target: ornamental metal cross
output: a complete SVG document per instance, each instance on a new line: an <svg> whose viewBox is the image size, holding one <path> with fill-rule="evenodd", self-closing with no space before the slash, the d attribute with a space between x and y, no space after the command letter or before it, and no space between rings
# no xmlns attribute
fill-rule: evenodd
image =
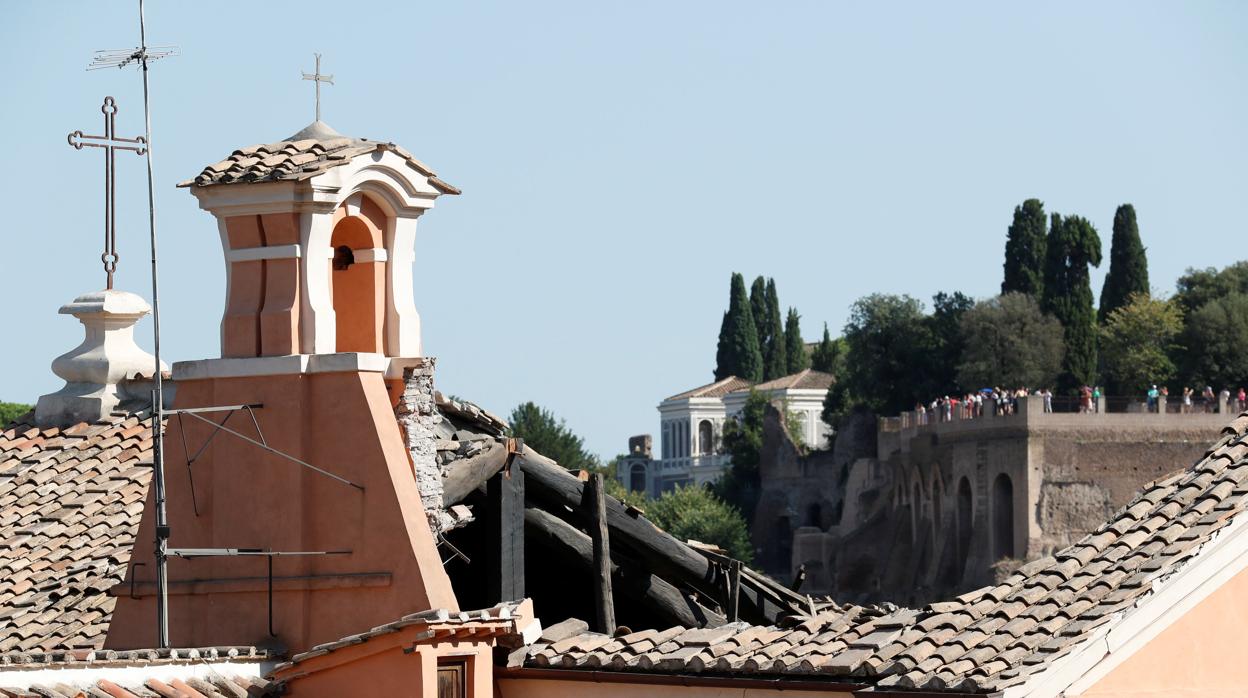
<svg viewBox="0 0 1248 698"><path fill-rule="evenodd" d="M100 110L104 113L104 136L86 135L80 130L70 133L67 139L69 144L78 150L87 147L103 148L105 152L105 224L104 251L101 256L107 277L107 289L113 289L113 276L119 256L116 250L115 219L115 178L114 167L116 150L128 150L142 156L146 151L146 139L142 136L131 138L115 136L115 116L118 110L115 99L107 95Z"/></svg>
<svg viewBox="0 0 1248 698"><path fill-rule="evenodd" d="M315 88L315 121L321 121L320 102L320 87L322 82L333 85L333 75L324 75L320 74L319 70L321 54L314 52L315 60L314 74L302 73L302 80L314 80Z"/></svg>

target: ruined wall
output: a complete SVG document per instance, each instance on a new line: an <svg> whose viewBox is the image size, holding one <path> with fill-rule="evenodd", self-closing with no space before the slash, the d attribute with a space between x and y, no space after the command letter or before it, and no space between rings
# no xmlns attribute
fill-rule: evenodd
<svg viewBox="0 0 1248 698"><path fill-rule="evenodd" d="M1024 406L1016 415L930 424L909 424L899 428L886 419L874 445L863 443L861 423L853 426L832 452L797 453L777 423L766 428L761 467L762 495L752 528L763 569L786 581L801 564L808 571L803 592L834 595L838 601L923 603L989 584L1022 562L1049 554L1081 538L1131 499L1143 484L1196 461L1223 424L1220 415L1054 415ZM824 513L818 521L805 513L814 509ZM791 544L779 539L791 535Z"/></svg>

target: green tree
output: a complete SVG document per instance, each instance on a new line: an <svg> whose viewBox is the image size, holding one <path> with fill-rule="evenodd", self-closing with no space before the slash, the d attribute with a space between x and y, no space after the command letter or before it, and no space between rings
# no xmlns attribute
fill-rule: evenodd
<svg viewBox="0 0 1248 698"><path fill-rule="evenodd" d="M1046 236L1046 221L1042 202L1033 197L1014 209L1013 221L1007 232L1004 267L1004 276L1001 288L1002 294L1015 292L1027 294L1039 299L1043 291L1047 241Z"/></svg>
<svg viewBox="0 0 1248 698"><path fill-rule="evenodd" d="M762 358L752 314L742 275L734 272L731 280L729 309L725 312L718 341L715 380L721 380L733 375L757 383L762 377Z"/></svg>
<svg viewBox="0 0 1248 698"><path fill-rule="evenodd" d="M1131 204L1123 204L1115 211L1108 272L1101 293L1098 311L1099 323L1104 324L1111 313L1127 304L1133 296L1150 293L1146 251L1139 234L1135 210Z"/></svg>
<svg viewBox="0 0 1248 698"><path fill-rule="evenodd" d="M847 348L845 376L838 376L838 384L850 402L880 414L893 414L913 407L917 399L930 397L927 393L927 375L933 342L930 326L924 314L922 302L905 295L872 294L853 303L844 333Z"/></svg>
<svg viewBox="0 0 1248 698"><path fill-rule="evenodd" d="M760 489L759 464L763 438L763 424L769 402L766 395L751 388L741 413L725 422L723 429L723 447L730 456L730 465L726 472L714 483L713 488L716 495L742 512L748 522L752 520Z"/></svg>
<svg viewBox="0 0 1248 698"><path fill-rule="evenodd" d="M800 325L800 316L795 308L789 307L787 314L784 330L786 361L788 373L795 373L810 367L811 361L801 334Z"/></svg>
<svg viewBox="0 0 1248 698"><path fill-rule="evenodd" d="M811 366L814 370L831 373L836 359L835 353L836 347L831 337L826 321L823 328L823 334L820 342L811 350Z"/></svg>
<svg viewBox="0 0 1248 698"><path fill-rule="evenodd" d="M1176 341L1183 329L1182 311L1174 301L1152 299L1147 293L1137 293L1129 298L1128 302L1110 313L1100 330L1100 348L1108 388L1113 393L1122 395L1141 394L1147 391L1152 384L1164 384L1176 375L1176 367L1171 357L1177 350Z"/></svg>
<svg viewBox="0 0 1248 698"><path fill-rule="evenodd" d="M567 426L564 420L558 419L549 411L538 406L532 402L525 402L513 409L509 417L509 435L524 439L525 445L554 460L565 468L576 470L591 470L600 467L600 461L596 456L586 451L582 438L574 434Z"/></svg>
<svg viewBox="0 0 1248 698"><path fill-rule="evenodd" d="M1248 294L1248 261L1242 261L1231 265L1220 271L1213 268L1199 270L1190 268L1178 279L1175 299L1186 317L1190 318L1192 313L1211 301L1235 293Z"/></svg>
<svg viewBox="0 0 1248 698"><path fill-rule="evenodd" d="M933 312L926 321L929 328L932 342L928 356L928 368L921 386L927 395L959 391L958 368L964 349L961 319L975 304L974 300L962 293L956 291L952 293L939 292L933 298ZM963 389L973 389L980 386L962 385Z"/></svg>
<svg viewBox="0 0 1248 698"><path fill-rule="evenodd" d="M1181 353L1184 357L1184 379L1194 385L1208 384L1218 388L1235 389L1240 386L1248 387L1248 353L1244 349L1248 344L1248 294L1235 292L1207 302L1189 316L1183 335L1182 345L1192 349Z"/></svg>
<svg viewBox="0 0 1248 698"><path fill-rule="evenodd" d="M959 381L964 388L973 390L984 387L1035 388L1051 386L1061 369L1064 351L1062 326L1055 318L1042 312L1037 301L1029 294L1009 293L977 303L961 317L961 328L965 349L958 370Z"/></svg>
<svg viewBox="0 0 1248 698"><path fill-rule="evenodd" d="M738 510L718 497L704 486L685 486L665 493L657 499L650 501L645 509L646 515L652 522L679 540L694 540L715 545L726 550L733 557L748 563L754 558L746 520Z"/></svg>
<svg viewBox="0 0 1248 698"><path fill-rule="evenodd" d="M763 359L763 366L765 367L768 332L770 325L766 294L766 279L759 275L753 282L750 289L750 309L756 332L759 349ZM762 374L765 375L765 368Z"/></svg>
<svg viewBox="0 0 1248 698"><path fill-rule="evenodd" d="M771 380L782 377L788 374L785 337L774 279L769 279L766 286L766 321L767 325L766 342L764 349L764 380Z"/></svg>
<svg viewBox="0 0 1248 698"><path fill-rule="evenodd" d="M4 402L0 401L0 428L4 427L21 417L33 409L33 406L27 404Z"/></svg>
<svg viewBox="0 0 1248 698"><path fill-rule="evenodd" d="M1059 392L1072 393L1081 386L1095 384L1098 365L1096 319L1090 282L1089 265L1098 267L1101 262L1101 245L1098 233L1089 221L1079 216L1062 217L1054 212L1048 239L1042 309L1056 317L1062 324L1066 349L1062 372L1058 380Z"/></svg>

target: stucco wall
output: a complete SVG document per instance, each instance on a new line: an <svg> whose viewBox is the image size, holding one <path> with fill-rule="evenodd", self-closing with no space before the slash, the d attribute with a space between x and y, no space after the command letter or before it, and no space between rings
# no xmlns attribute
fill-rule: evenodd
<svg viewBox="0 0 1248 698"><path fill-rule="evenodd" d="M1244 629L1248 627L1248 569L1241 572L1163 631L1084 693L1085 698L1188 698L1220 696L1248 696L1248 652L1244 644Z"/></svg>

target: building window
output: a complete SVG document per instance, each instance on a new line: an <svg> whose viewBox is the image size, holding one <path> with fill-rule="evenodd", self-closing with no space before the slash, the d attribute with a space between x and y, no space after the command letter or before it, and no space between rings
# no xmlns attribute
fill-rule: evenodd
<svg viewBox="0 0 1248 698"><path fill-rule="evenodd" d="M992 512L993 516L993 545L994 559L1009 558L1015 557L1014 538L1013 488L1012 483L1008 475L1002 473L997 476L993 484Z"/></svg>
<svg viewBox="0 0 1248 698"><path fill-rule="evenodd" d="M644 464L636 463L631 468L629 484L629 490L636 492L644 492L646 489L646 468Z"/></svg>
<svg viewBox="0 0 1248 698"><path fill-rule="evenodd" d="M698 430L699 450L699 455L709 455L713 454L714 448L713 426L709 420L702 420L699 424Z"/></svg>
<svg viewBox="0 0 1248 698"><path fill-rule="evenodd" d="M461 661L453 662L439 663L437 670L437 698L467 698L466 663Z"/></svg>

